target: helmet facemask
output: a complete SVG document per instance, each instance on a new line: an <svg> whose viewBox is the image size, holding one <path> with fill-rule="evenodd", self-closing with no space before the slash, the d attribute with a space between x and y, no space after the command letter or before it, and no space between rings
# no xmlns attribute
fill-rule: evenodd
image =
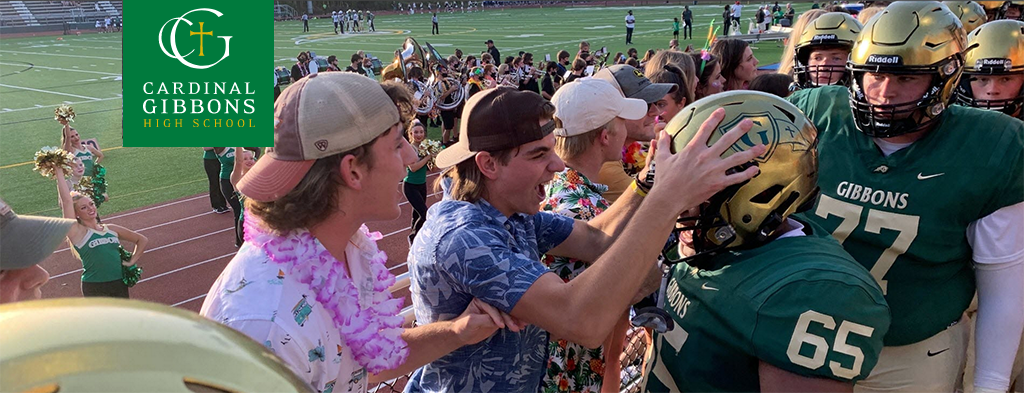
<svg viewBox="0 0 1024 393"><path fill-rule="evenodd" d="M1024 86L1020 89L1015 97L1005 99L989 100L976 98L970 82L978 75L973 74L963 77L956 91L956 99L958 104L976 108L1001 112L1019 119L1024 119Z"/></svg>
<svg viewBox="0 0 1024 393"><path fill-rule="evenodd" d="M962 56L958 54L930 66L896 66L860 65L848 63L847 67L851 70L852 78L850 86L850 101L856 125L859 130L870 137L889 138L928 129L938 121L952 99L953 93L962 71ZM900 104L871 104L867 99L863 86L864 77L868 72L881 74L902 75L932 75L929 86L922 97L914 101Z"/></svg>
<svg viewBox="0 0 1024 393"><path fill-rule="evenodd" d="M821 45L819 46L807 46L796 50L797 53L794 60L793 72L796 85L801 88L815 88L830 85L850 86L851 75L844 65L809 65L811 53L815 50L843 49L848 53L852 47L839 45ZM826 76L829 81L835 80L837 81L824 84L818 83L818 79Z"/></svg>

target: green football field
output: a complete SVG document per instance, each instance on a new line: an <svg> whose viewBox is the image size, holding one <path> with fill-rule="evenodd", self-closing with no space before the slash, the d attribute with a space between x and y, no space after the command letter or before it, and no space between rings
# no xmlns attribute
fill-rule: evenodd
<svg viewBox="0 0 1024 393"><path fill-rule="evenodd" d="M58 215L54 183L32 171L33 154L42 147L60 145L60 126L53 118L53 109L64 102L72 105L78 116L73 124L84 139L96 138L106 157L102 164L107 167L110 201L101 206L101 214L110 214L206 191L206 181L198 148L123 148L121 139L122 119L122 64L121 33L3 39L0 44L0 196L21 214ZM485 39L493 39L503 56L517 54L519 50L533 52L537 61L562 49L574 54L580 40L589 40L593 51L606 45L612 53L626 50L623 17L630 8L638 20L632 46L642 53L649 48L666 48L671 35L672 17L678 17L683 6L635 7L561 7L522 9L488 9L484 12L439 14L441 35L431 36L430 14L377 15L375 22L377 33L334 35L331 19L310 20L310 32L303 34L301 21L275 22L274 66L291 67L299 50L312 50L320 56L337 55L343 68L352 54L361 49L388 64L406 36L413 36L422 44L429 42L446 57L459 47L467 55L483 52ZM682 40L681 47L692 44L699 49L703 44L713 17L720 24L721 6L692 6L695 15L694 40ZM782 51L782 42L755 43L755 54L763 65L777 62ZM438 129L430 129L431 138L440 138ZM743 15L754 15L749 5ZM798 4L798 13L810 5Z"/></svg>
<svg viewBox="0 0 1024 393"><path fill-rule="evenodd" d="M275 23L275 66L291 67L299 51L312 50L319 56L337 55L340 67L348 66L352 54L361 49L389 64L406 36L413 36L422 46L429 42L444 56L452 55L457 47L467 55L478 55L487 48L483 42L491 38L503 56L516 56L520 50L534 53L535 62L549 55L553 58L560 49L575 54L581 40L589 41L592 52L606 46L611 53L626 52L630 47L637 48L641 58L646 50L667 48L672 35L672 22L683 10L683 6L593 7L579 6L573 7L560 6L522 9L488 9L482 12L438 14L440 35L431 35L431 13L376 16L376 33L370 33L365 26L362 33L336 35L330 17L310 21L310 31L303 34L301 21L284 21ZM680 41L681 49L691 44L699 50L705 43L712 18L716 26L721 25L722 6L716 5L690 6L694 14L693 39ZM777 62L783 49L781 41L755 43L755 54L763 65ZM624 18L628 10L632 10L637 20L632 45L625 45ZM752 17L756 8L748 4L744 9L744 18ZM810 4L795 4L798 13L810 8ZM748 26L745 19L742 29L746 31Z"/></svg>

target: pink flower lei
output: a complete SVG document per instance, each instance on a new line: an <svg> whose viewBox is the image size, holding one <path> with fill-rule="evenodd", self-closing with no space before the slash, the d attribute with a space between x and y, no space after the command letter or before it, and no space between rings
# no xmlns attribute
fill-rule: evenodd
<svg viewBox="0 0 1024 393"><path fill-rule="evenodd" d="M373 245L374 254L368 256L370 271L374 277L372 297L360 303L359 291L340 262L333 257L307 230L296 230L282 236L278 236L262 228L258 218L246 211L244 221L244 240L261 249L275 262L286 266L287 272L296 276L301 283L308 284L311 291L330 316L356 361L370 372L376 374L382 371L395 368L404 363L408 356L408 346L401 338L404 320L399 314L405 299L393 299L389 287L394 284L395 278L386 267L387 255L376 248L376 241L382 238L379 232L370 232L365 225L361 226L359 234L366 237Z"/></svg>

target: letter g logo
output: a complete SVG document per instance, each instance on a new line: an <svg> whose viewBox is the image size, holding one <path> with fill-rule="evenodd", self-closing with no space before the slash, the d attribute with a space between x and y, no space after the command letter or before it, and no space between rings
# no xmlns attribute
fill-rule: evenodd
<svg viewBox="0 0 1024 393"><path fill-rule="evenodd" d="M185 18L188 14L199 11L204 11L212 13L220 18L223 14L216 10L208 8L199 8L187 12L180 17L172 18L166 22L161 28L158 38L159 45L164 54L178 60L183 64L191 68L198 69L204 69L209 68L217 64L229 56L230 51L230 47L229 43L232 36L217 36L225 40L225 51L222 57L214 63L207 65L201 65L193 64L184 58L192 54L194 50L184 55L179 54L176 44L176 32L179 22L185 22L191 27L193 23ZM170 32L170 53L166 48L163 41L163 33L165 26L172 21L175 21ZM203 22L199 22L200 26L199 32L190 32L190 35L199 35L201 45L199 56L204 56L203 49L203 35L208 35L212 36L212 31L203 32Z"/></svg>

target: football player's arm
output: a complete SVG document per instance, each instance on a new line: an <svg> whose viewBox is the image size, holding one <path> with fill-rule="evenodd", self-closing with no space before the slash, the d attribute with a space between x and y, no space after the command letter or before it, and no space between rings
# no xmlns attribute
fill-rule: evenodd
<svg viewBox="0 0 1024 393"><path fill-rule="evenodd" d="M760 361L793 375L811 379L825 379L852 386L854 382L867 377L875 365L883 346L882 340L890 324L890 311L877 284L867 274L856 278L846 272L790 272L789 282L772 292L758 308L757 317L750 341L754 346L754 352ZM821 389L820 382L807 380L805 387L809 391ZM784 380L786 375L775 375L776 380ZM778 389L793 388L782 383Z"/></svg>
<svg viewBox="0 0 1024 393"><path fill-rule="evenodd" d="M1012 367L1024 326L1024 288L1020 284L1024 279L1024 224L1020 219L1024 214L1024 202L1004 207L970 224L967 233L967 237L972 246L978 294L978 309L976 335L975 389L993 389L1001 392L1008 390Z"/></svg>
<svg viewBox="0 0 1024 393"><path fill-rule="evenodd" d="M799 375L780 369L761 360L758 367L760 391L765 393L776 392L782 393L787 392L853 392L853 383L823 378L809 377Z"/></svg>

